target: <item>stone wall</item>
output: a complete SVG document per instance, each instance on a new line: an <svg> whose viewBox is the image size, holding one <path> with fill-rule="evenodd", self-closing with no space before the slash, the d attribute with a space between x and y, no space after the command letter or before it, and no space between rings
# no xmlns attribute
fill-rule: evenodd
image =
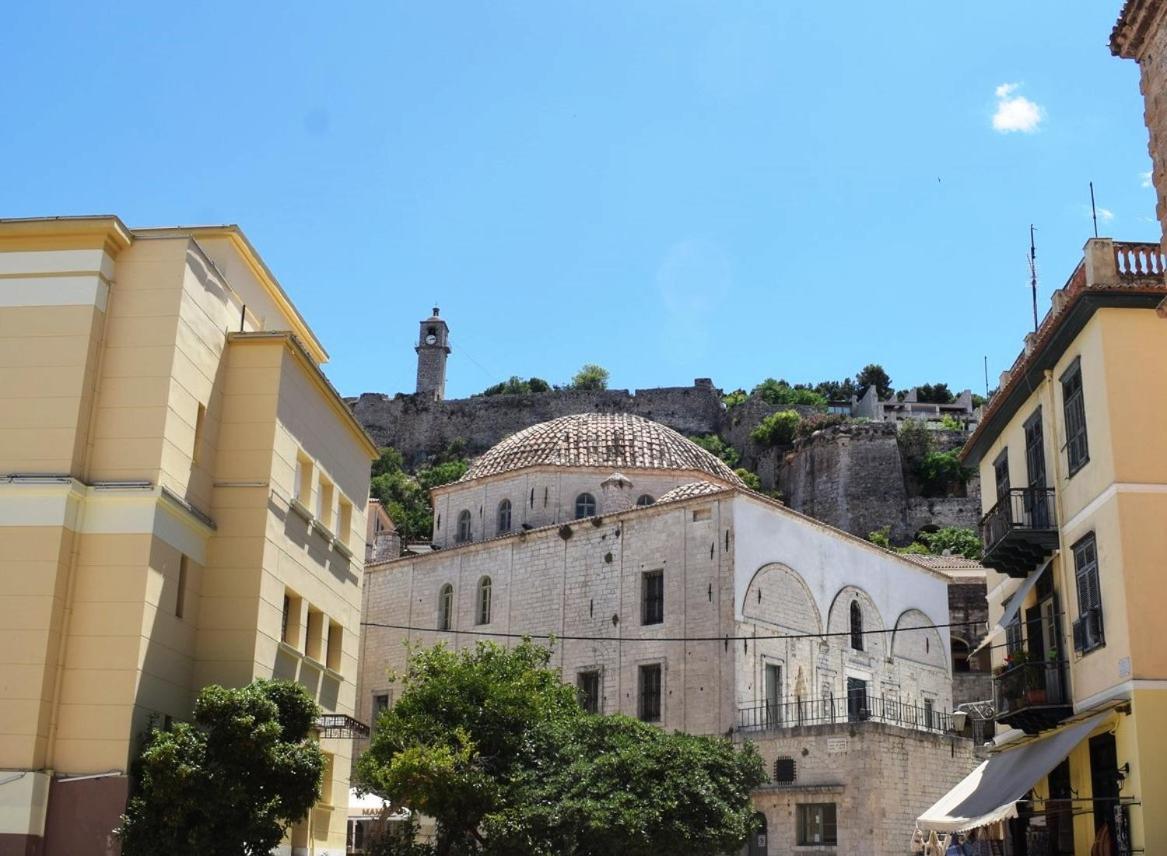
<svg viewBox="0 0 1167 856"><path fill-rule="evenodd" d="M395 446L409 465L416 465L428 455L438 454L456 440L464 441L467 455L478 455L516 431L557 417L588 412L626 412L659 422L686 436L719 433L724 417L721 393L708 379L699 379L690 387L668 387L638 390L613 390L591 391L561 390L522 395L500 395L436 401L413 395L390 396L369 392L349 401L355 415L378 444Z"/></svg>
<svg viewBox="0 0 1167 856"><path fill-rule="evenodd" d="M752 738L772 779L778 757L792 758L796 766L794 783L771 783L754 790L753 801L767 821L766 856L813 853L854 853L902 856L912 852L911 844L916 818L980 763L972 740L871 722L802 726ZM832 846L798 846L797 805L834 803L837 822L837 844Z"/></svg>
<svg viewBox="0 0 1167 856"><path fill-rule="evenodd" d="M917 489L910 476L894 423L849 423L826 429L800 443L793 451L781 454L774 452L759 462L758 473L764 487L776 486L785 502L792 508L861 537L886 526L894 543L907 544L924 526L976 528L980 517L978 480L974 476L963 496L928 498L913 495ZM960 432L932 432L936 449L945 450L958 446L965 435Z"/></svg>

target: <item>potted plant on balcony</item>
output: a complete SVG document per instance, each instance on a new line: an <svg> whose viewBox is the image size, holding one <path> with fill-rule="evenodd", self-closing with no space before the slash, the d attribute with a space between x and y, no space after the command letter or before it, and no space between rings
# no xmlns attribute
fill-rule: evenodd
<svg viewBox="0 0 1167 856"><path fill-rule="evenodd" d="M1038 705L1045 704L1047 699L1046 684L1046 674L1047 664L1056 661L1057 652L1055 647L1051 649L1044 661L1037 658L1032 658L1028 661L1030 665L1025 671L1025 699L1028 705Z"/></svg>

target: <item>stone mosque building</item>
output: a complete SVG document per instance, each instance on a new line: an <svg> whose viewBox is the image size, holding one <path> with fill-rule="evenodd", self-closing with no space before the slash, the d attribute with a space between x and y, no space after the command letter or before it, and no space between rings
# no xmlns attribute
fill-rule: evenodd
<svg viewBox="0 0 1167 856"><path fill-rule="evenodd" d="M515 433L474 461L462 480L434 489L433 549L366 566L358 718L371 723L398 691L388 676L406 665L406 643L463 648L484 638L514 644L509 634L555 635L555 662L590 711L628 714L673 730L756 740L775 780L754 795L766 823L749 853L787 853L800 846L867 844L867 852L905 852L915 817L973 766L971 742L951 734L952 695L947 576L785 508L780 502L750 490L721 460L661 424L626 413L589 413L556 418Z"/></svg>

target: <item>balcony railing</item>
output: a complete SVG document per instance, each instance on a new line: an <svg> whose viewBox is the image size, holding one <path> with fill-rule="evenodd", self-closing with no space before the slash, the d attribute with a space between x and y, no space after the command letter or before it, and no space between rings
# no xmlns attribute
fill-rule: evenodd
<svg viewBox="0 0 1167 856"><path fill-rule="evenodd" d="M1022 488L1010 490L982 519L981 526L984 549L984 564L1010 576L1025 577L1050 555L1058 544L1055 497L1053 488Z"/></svg>
<svg viewBox="0 0 1167 856"><path fill-rule="evenodd" d="M879 697L854 696L846 697L769 703L738 708L737 731L769 731L811 725L872 721L923 731L946 732L953 730L952 715L927 706L917 706Z"/></svg>
<svg viewBox="0 0 1167 856"><path fill-rule="evenodd" d="M1067 684L1064 660L1023 661L999 673L993 680L997 721L1020 729L1028 733L1036 733L1054 726L1072 714L1073 709Z"/></svg>

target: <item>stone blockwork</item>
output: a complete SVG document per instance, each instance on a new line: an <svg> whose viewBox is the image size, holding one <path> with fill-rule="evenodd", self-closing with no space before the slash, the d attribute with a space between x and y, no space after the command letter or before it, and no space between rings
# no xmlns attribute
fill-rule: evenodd
<svg viewBox="0 0 1167 856"><path fill-rule="evenodd" d="M773 781L753 791L754 803L767 819L766 855L811 854L857 853L896 856L912 852L911 844L916 818L981 762L971 740L872 722L807 726L787 729L753 739ZM800 846L798 842L798 808L800 804L834 804L837 823L837 845ZM777 758L794 760L794 782L773 782Z"/></svg>
<svg viewBox="0 0 1167 856"><path fill-rule="evenodd" d="M1167 4L1161 0L1127 0L1112 35L1111 48L1114 55L1136 60L1140 67L1140 88L1144 98L1144 116L1149 135L1148 149L1153 165L1151 179L1156 192L1156 212L1164 239L1162 246L1167 253L1167 60Z"/></svg>
<svg viewBox="0 0 1167 856"><path fill-rule="evenodd" d="M686 436L716 434L722 426L724 410L720 391L707 379L697 379L692 387L669 387L638 390L613 390L591 391L561 390L525 395L497 395L454 400L435 400L424 396L365 393L349 402L358 420L379 444L395 446L410 465L416 465L427 456L438 454L456 441L464 441L466 453L473 456L486 451L511 434L541 422L568 415L593 412L629 413L659 422Z"/></svg>
<svg viewBox="0 0 1167 856"><path fill-rule="evenodd" d="M760 462L759 473L764 485L776 484L785 502L794 509L861 537L888 525L893 542L908 543L924 526L976 528L979 518L977 483L970 483L965 496L929 498L913 496L914 486L910 484L895 423L852 423L821 430L781 457L775 454ZM962 432L930 431L938 451L958 447L966 435Z"/></svg>

